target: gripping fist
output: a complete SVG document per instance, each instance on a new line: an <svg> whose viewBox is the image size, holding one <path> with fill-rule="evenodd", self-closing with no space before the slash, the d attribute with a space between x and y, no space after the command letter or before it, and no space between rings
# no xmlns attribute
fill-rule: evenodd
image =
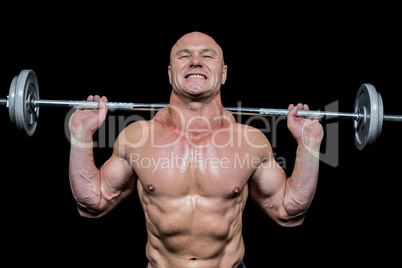
<svg viewBox="0 0 402 268"><path fill-rule="evenodd" d="M292 104L287 108L291 110L287 116L287 124L288 128L298 143L299 144L308 144L311 142L316 142L320 144L322 140L323 136L323 129L321 124L317 120L313 120L304 118L300 118L296 117L298 110L309 110L308 104L302 104L298 103L296 107Z"/></svg>
<svg viewBox="0 0 402 268"><path fill-rule="evenodd" d="M107 97L101 97L98 95L93 96L91 95L87 97L87 101L97 101L99 109L90 110L84 109L80 109L75 112L71 117L69 122L69 126L71 133L74 137L74 138L82 141L83 138L91 138L97 129L102 125L106 118L108 108L105 103L103 103L107 101Z"/></svg>

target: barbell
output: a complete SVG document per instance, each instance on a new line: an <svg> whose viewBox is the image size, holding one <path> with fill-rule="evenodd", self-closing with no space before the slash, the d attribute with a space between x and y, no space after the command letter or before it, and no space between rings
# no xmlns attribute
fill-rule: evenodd
<svg viewBox="0 0 402 268"><path fill-rule="evenodd" d="M19 75L14 77L11 83L8 96L4 99L0 99L0 105L6 105L8 109L11 122L20 130L25 131L28 136L34 135L37 125L39 114L39 108L43 106L62 107L66 107L82 109L98 109L98 102L94 101L51 100L40 99L39 94L39 89L37 77L33 70L23 69ZM357 148L361 150L366 146L372 144L377 140L381 133L383 121L402 122L402 115L384 115L382 98L373 85L369 84L362 84L357 93L355 100L353 113L323 111L303 110L298 110L297 117L316 119L348 119L354 121L354 129L355 133L354 137ZM248 114L257 114L265 116L286 116L290 110L286 109L256 108L232 107L225 107L226 110L233 113ZM155 104L116 102L104 102L110 110L160 110L167 105Z"/></svg>

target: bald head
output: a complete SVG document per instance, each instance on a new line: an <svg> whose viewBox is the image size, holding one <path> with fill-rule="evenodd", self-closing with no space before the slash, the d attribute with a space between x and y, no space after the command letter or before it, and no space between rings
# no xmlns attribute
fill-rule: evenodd
<svg viewBox="0 0 402 268"><path fill-rule="evenodd" d="M168 69L169 80L172 86L174 96L180 96L184 98L188 101L212 99L219 96L220 88L226 81L227 73L227 66L224 64L222 48L216 43L214 39L207 35L199 32L192 32L181 37L171 49L170 62Z"/></svg>
<svg viewBox="0 0 402 268"><path fill-rule="evenodd" d="M193 32L186 34L179 39L171 49L170 57L170 61L172 61L172 58L180 52L187 49L187 50L192 49L198 47L204 47L205 49L209 49L216 53L218 57L222 60L222 66L224 63L223 52L221 48L212 37L203 33L199 32Z"/></svg>

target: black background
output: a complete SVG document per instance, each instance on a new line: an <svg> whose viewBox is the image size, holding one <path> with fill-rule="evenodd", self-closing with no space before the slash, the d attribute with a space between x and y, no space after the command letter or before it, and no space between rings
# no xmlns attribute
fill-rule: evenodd
<svg viewBox="0 0 402 268"><path fill-rule="evenodd" d="M65 3L57 6L6 6L1 9L1 20L0 86L3 97L7 95L12 78L23 69L33 69L38 76L41 98L82 100L89 94L106 95L110 101L122 101L152 103L167 103L170 93L167 71L170 48L179 37L188 32L196 30L209 34L222 46L228 66L228 80L221 90L224 106L235 106L240 100L243 106L285 108L290 103L308 103L312 109L324 109L327 104L338 101L340 111L352 112L355 95L361 83L372 83L382 95L386 114L400 114L399 81L401 70L401 54L400 21L393 6L332 6L240 7L236 14L233 9L218 10L205 4L156 11L145 7L75 6ZM2 258L18 264L38 264L54 266L61 264L91 264L105 266L146 267L145 251L146 235L143 213L136 193L108 215L98 219L82 219L76 210L68 180L69 142L64 129L67 109L41 108L39 124L35 136L27 137L10 123L6 109L1 114L1 186ZM286 267L298 264L325 266L329 264L356 264L398 262L397 250L401 235L399 218L400 206L400 124L384 123L382 135L376 145L359 152L354 145L352 121L340 121L339 126L339 163L336 168L321 162L317 193L303 225L295 228L284 228L276 225L249 200L245 209L243 231L246 247L245 263L250 267L267 267L275 263ZM278 142L274 152L287 161L286 174L291 175L296 146L283 121L278 126ZM106 148L95 148L96 163L100 166L112 153L108 143ZM116 116L129 117L129 112L114 112Z"/></svg>

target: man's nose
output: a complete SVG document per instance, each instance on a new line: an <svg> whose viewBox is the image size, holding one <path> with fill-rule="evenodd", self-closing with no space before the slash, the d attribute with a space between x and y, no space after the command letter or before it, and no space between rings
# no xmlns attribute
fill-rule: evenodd
<svg viewBox="0 0 402 268"><path fill-rule="evenodd" d="M196 55L194 55L191 59L190 63L190 67L195 68L199 67L203 67L203 65L202 58L200 56Z"/></svg>

